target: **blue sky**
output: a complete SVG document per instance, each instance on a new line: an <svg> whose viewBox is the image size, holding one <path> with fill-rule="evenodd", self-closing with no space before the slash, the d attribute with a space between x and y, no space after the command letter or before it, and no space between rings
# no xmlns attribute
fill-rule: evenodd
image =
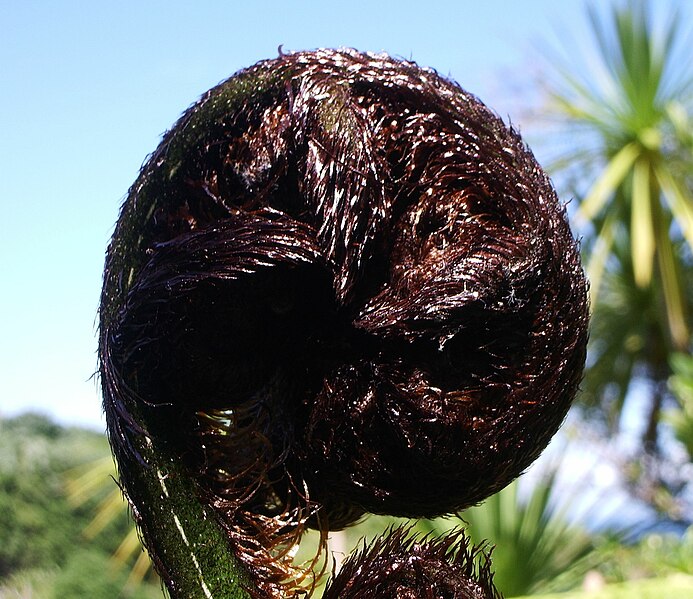
<svg viewBox="0 0 693 599"><path fill-rule="evenodd" d="M241 68L277 54L280 43L285 51L321 47L348 46L410 58L453 78L498 111L522 126L521 115L526 109L512 91L514 83L523 82L539 61L538 45L572 37L584 44L584 3L580 0L507 0L407 1L295 2L167 1L135 2L21 1L0 0L0 315L0 416L32 409L48 413L61 421L104 429L97 382L91 378L96 368L96 320L104 252L121 204L145 157L156 148L161 135L185 108L210 87ZM654 4L660 8L676 2L660 0Z"/></svg>

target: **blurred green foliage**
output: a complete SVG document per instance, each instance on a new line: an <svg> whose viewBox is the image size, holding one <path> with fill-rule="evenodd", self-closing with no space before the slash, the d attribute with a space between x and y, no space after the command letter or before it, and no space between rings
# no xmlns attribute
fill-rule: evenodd
<svg viewBox="0 0 693 599"><path fill-rule="evenodd" d="M479 543L486 539L495 544L493 559L496 585L506 597L514 597L531 592L535 593L574 588L579 585L584 575L595 563L596 540L583 528L568 521L567 515L571 507L569 499L557 504L557 470L551 470L524 499L520 494L518 480L513 483L478 506L472 507L461 515L468 524L468 530L473 542Z"/></svg>
<svg viewBox="0 0 693 599"><path fill-rule="evenodd" d="M541 599L651 599L684 598L693 596L693 578L685 576L673 576L659 579L639 580L607 585L599 590L580 591L543 595Z"/></svg>
<svg viewBox="0 0 693 599"><path fill-rule="evenodd" d="M680 353L672 356L671 363L674 374L670 379L669 384L679 403L678 409L669 411L666 416L674 431L676 438L687 450L689 457L693 462L693 356L686 354Z"/></svg>
<svg viewBox="0 0 693 599"><path fill-rule="evenodd" d="M83 532L93 517L96 499L84 502L76 508L68 499L66 492L66 473L80 464L110 455L105 435L76 428L64 428L39 415L27 414L13 418L0 420L0 597L45 599L96 598L131 598L162 597L158 583L129 588L126 584L128 571L114 566L111 556L132 526L125 509L93 539L87 539ZM109 485L116 485L109 476Z"/></svg>
<svg viewBox="0 0 693 599"><path fill-rule="evenodd" d="M693 526L682 536L654 533L645 536L636 543L631 545L625 545L615 541L605 544L600 551L599 570L606 580L613 582L622 582L636 579L663 578L675 575L685 575L693 578Z"/></svg>

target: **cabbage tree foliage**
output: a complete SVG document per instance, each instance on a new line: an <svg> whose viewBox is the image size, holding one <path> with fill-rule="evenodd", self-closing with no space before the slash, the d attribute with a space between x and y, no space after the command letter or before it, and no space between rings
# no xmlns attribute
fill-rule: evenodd
<svg viewBox="0 0 693 599"><path fill-rule="evenodd" d="M689 54L691 31L684 31L685 22L676 11L656 21L646 2L636 0L616 5L608 13L592 8L588 12L594 50L588 67L577 73L574 66L575 48L571 48L571 66L559 66L549 92L551 108L569 134L553 171L571 182L578 201L574 220L582 230L591 288L593 316L588 371L583 384L585 405L597 408L612 431L617 428L627 396L635 380L646 382L648 394L644 415L643 446L655 452L663 403L670 397L666 382L671 373L669 358L675 352L691 352L691 307L688 299L693 277L693 136L692 132L693 78Z"/></svg>

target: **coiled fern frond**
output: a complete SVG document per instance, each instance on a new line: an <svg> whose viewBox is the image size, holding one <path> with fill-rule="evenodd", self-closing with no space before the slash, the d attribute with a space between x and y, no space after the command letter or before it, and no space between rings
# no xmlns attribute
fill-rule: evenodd
<svg viewBox="0 0 693 599"><path fill-rule="evenodd" d="M121 479L149 552L173 597L288 596L312 585L312 568L295 568L292 553L306 526L325 531L347 527L366 513L428 518L465 509L510 483L538 456L559 427L576 392L584 365L588 315L586 285L575 243L552 185L516 132L458 85L410 62L348 50L321 50L283 55L240 72L205 94L168 132L129 192L108 250L101 307L100 354L106 416ZM442 562L468 553L463 541L450 553L451 540L419 544L398 532L378 546L393 561L401 548ZM332 587L342 598L351 596L338 576ZM419 595L405 597L477 596L434 591ZM436 578L439 566L425 567L420 576ZM361 556L376 563L373 550Z"/></svg>

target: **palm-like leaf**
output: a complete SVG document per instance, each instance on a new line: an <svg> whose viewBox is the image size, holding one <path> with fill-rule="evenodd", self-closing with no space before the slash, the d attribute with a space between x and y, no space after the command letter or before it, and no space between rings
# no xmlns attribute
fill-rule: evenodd
<svg viewBox="0 0 693 599"><path fill-rule="evenodd" d="M495 583L507 598L535 592L543 592L575 586L584 574L593 564L590 558L596 555L593 540L582 528L569 522L566 516L570 506L569 502L556 503L555 496L557 485L556 470L552 470L532 491L526 498L522 497L516 481L478 506L466 510L461 516L468 525L467 533L476 544L486 540L496 546L492 554L495 572Z"/></svg>
<svg viewBox="0 0 693 599"><path fill-rule="evenodd" d="M122 517L128 508L127 503L120 488L115 484L116 473L112 456L109 455L76 467L68 472L66 483L68 499L74 508L89 502L97 500L93 518L82 532L87 539L93 539L117 518ZM123 539L112 558L114 566L121 567L132 564L127 584L139 584L152 569L151 559L143 550L137 530L133 523L128 533Z"/></svg>
<svg viewBox="0 0 693 599"><path fill-rule="evenodd" d="M576 190L580 203L577 212L578 223L585 227L584 248L587 254L594 314L589 367L584 386L588 403L602 407L610 424L616 424L634 375L651 380L658 389L669 375L668 356L675 351L690 351L690 311L686 292L693 274L688 256L693 248L693 160L690 122L693 94L693 75L677 13L657 31L645 2L633 0L605 15L593 8L588 13L598 61L580 76L573 67L558 66L559 76L549 93L553 114L571 131L571 139L578 147L564 151L554 165L581 182ZM652 397L646 442L652 446L663 395L657 390Z"/></svg>

